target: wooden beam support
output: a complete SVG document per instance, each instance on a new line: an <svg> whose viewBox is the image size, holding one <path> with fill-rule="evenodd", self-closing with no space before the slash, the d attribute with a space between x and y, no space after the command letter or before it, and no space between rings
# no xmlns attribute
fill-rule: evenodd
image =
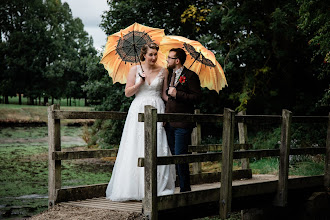
<svg viewBox="0 0 330 220"><path fill-rule="evenodd" d="M289 164L290 147L291 139L291 125L292 113L289 111L284 109L282 112L282 121L281 140L280 153L279 172L279 176L278 189L276 197L274 203L274 205L278 206L283 207L287 206L287 202L288 186Z"/></svg>
<svg viewBox="0 0 330 220"><path fill-rule="evenodd" d="M163 210L172 209L180 207L189 206L203 203L218 202L220 198L220 191L223 186L214 188L203 190L194 191L158 197L158 211ZM267 194L275 194L277 190L278 186L278 180L273 180L275 181L270 181L244 184L232 186L232 198L237 199L244 198L250 196L255 196ZM318 176L300 177L289 179L288 184L288 189L295 191L300 190L304 190L310 188L315 188L322 187L323 183L323 175ZM268 202L271 203L271 201Z"/></svg>
<svg viewBox="0 0 330 220"><path fill-rule="evenodd" d="M222 149L222 144L208 144L204 145L189 145L188 153L189 152L196 152L201 153L212 152L221 151ZM251 144L234 144L234 150L245 149L252 149L253 145Z"/></svg>
<svg viewBox="0 0 330 220"><path fill-rule="evenodd" d="M217 114L195 114L177 113L159 113L157 117L157 121L160 122L170 122L168 121L175 122L197 122L202 123L200 122L218 123L222 123L223 119L223 115ZM144 122L145 118L145 117L144 113L139 113L138 116L138 121L140 122Z"/></svg>
<svg viewBox="0 0 330 220"><path fill-rule="evenodd" d="M106 190L108 185L108 183L103 183L105 184L97 184L84 186L70 187L62 189L58 189L57 192L57 198L56 202L58 203L60 202L75 201L80 200L91 199L97 197L105 197Z"/></svg>
<svg viewBox="0 0 330 220"><path fill-rule="evenodd" d="M213 161L217 161L221 160L222 156L222 152L211 152L209 153L201 153L192 155L192 154L183 155L163 156L158 157L157 164L158 165L180 164L187 163L202 162ZM280 155L280 149L267 149L265 150L257 150L235 151L233 153L233 159L252 158L256 158L258 159L266 157L276 157ZM290 155L310 155L325 154L327 148L323 147L313 147L309 148L291 149L290 151ZM143 158L138 158L138 167L144 167L145 159Z"/></svg>
<svg viewBox="0 0 330 220"><path fill-rule="evenodd" d="M193 130L191 137L191 141L192 145L201 145L201 124L197 122L196 125L196 126ZM202 171L202 166L201 162L197 162L192 164L193 172L195 174L201 173ZM194 113L196 114L200 114L200 110L198 109L196 109ZM198 152L192 152L192 154L196 154Z"/></svg>
<svg viewBox="0 0 330 220"><path fill-rule="evenodd" d="M60 124L60 120L58 119L54 119L54 110L59 110L60 106L56 104L48 107L48 149L48 204L48 208L52 208L55 204L57 197L57 190L61 188L61 161L59 160L53 160L52 156L55 151L61 151L61 143Z"/></svg>
<svg viewBox="0 0 330 220"><path fill-rule="evenodd" d="M239 139L239 143L242 144L246 144L248 143L247 126L244 122L239 122L238 125ZM249 164L249 160L248 158L244 158L242 159L241 160L241 165L242 169L249 169L250 165ZM242 111L237 114L239 115L246 115L246 111ZM241 150L248 150L248 148L244 147L242 147Z"/></svg>
<svg viewBox="0 0 330 220"><path fill-rule="evenodd" d="M148 216L150 220L158 220L157 195L157 109L149 105L146 105L144 110L145 114L144 128L145 132L145 192L145 196L143 200L144 214Z"/></svg>
<svg viewBox="0 0 330 220"><path fill-rule="evenodd" d="M103 150L97 150L77 151L67 151L65 152L61 151L57 151L53 152L52 157L53 160L71 160L76 159L95 158L112 157L116 157L118 152L118 149L105 149Z"/></svg>
<svg viewBox="0 0 330 220"><path fill-rule="evenodd" d="M220 219L224 219L228 218L231 210L232 194L232 181L233 159L234 138L235 118L235 112L229 109L225 108L224 110L223 133L222 137L223 139L222 166L221 164L221 179L220 198L219 203L220 209L219 208Z"/></svg>
<svg viewBox="0 0 330 220"><path fill-rule="evenodd" d="M327 136L326 145L326 149L325 166L324 184L324 185L327 192L330 192L330 114L329 112L328 121Z"/></svg>
<svg viewBox="0 0 330 220"><path fill-rule="evenodd" d="M52 118L55 119L108 119L121 120L125 120L127 115L127 113L125 112L121 112L101 111L95 111L91 112L85 111L64 111L54 110Z"/></svg>

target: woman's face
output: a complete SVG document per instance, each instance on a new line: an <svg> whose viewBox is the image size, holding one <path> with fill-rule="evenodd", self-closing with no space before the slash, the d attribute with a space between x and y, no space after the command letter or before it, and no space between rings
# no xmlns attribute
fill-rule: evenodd
<svg viewBox="0 0 330 220"><path fill-rule="evenodd" d="M158 56L158 51L156 49L148 48L147 53L144 55L146 63L148 63L152 65L153 65L157 62Z"/></svg>

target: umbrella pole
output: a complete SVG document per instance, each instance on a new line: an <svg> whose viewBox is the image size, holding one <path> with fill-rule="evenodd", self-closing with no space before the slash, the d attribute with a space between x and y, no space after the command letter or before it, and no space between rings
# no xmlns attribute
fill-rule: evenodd
<svg viewBox="0 0 330 220"><path fill-rule="evenodd" d="M195 59L194 60L193 62L188 69L192 68L191 67L201 55L201 52L199 52L199 56Z"/></svg>
<svg viewBox="0 0 330 220"><path fill-rule="evenodd" d="M134 51L136 56L134 57L138 57L139 62L142 72L144 72L144 70L143 70L141 61L137 52L135 41L134 36L134 29L133 31L133 45ZM142 77L139 72L138 74L144 81L145 77Z"/></svg>

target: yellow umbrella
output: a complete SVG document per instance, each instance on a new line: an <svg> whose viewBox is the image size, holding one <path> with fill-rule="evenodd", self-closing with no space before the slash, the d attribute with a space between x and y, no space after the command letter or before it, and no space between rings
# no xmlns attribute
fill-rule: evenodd
<svg viewBox="0 0 330 220"><path fill-rule="evenodd" d="M167 56L170 49L175 48L180 48L184 49L187 55L187 58L184 65L187 68L195 72L199 75L201 86L209 89L214 90L218 93L223 87L228 86L224 72L221 66L217 61L214 54L209 50L204 47L200 42L188 39L184 37L178 36L165 36L160 44L160 48L161 52Z"/></svg>
<svg viewBox="0 0 330 220"><path fill-rule="evenodd" d="M162 39L165 35L163 29L154 28L145 26L137 23L134 23L128 27L116 33L109 36L103 54L103 56L100 62L104 65L105 69L108 71L109 75L113 79L113 83L119 82L120 83L125 84L127 80L127 76L130 69L133 65L142 64L139 57L141 49L144 45L148 43L153 42L159 45ZM159 51L157 63L162 66L166 67L166 56Z"/></svg>

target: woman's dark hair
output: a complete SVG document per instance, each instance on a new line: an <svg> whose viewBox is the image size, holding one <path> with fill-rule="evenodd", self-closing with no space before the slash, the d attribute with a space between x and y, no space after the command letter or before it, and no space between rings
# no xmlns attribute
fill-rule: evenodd
<svg viewBox="0 0 330 220"><path fill-rule="evenodd" d="M186 55L185 51L181 48L173 48L169 51L173 51L176 52L176 56L180 61L182 65L185 63L186 59Z"/></svg>
<svg viewBox="0 0 330 220"><path fill-rule="evenodd" d="M147 44L146 44L141 48L140 59L141 61L145 61L145 59L144 55L146 55L148 48L152 49L156 49L157 51L159 50L159 46L156 43L152 42Z"/></svg>

